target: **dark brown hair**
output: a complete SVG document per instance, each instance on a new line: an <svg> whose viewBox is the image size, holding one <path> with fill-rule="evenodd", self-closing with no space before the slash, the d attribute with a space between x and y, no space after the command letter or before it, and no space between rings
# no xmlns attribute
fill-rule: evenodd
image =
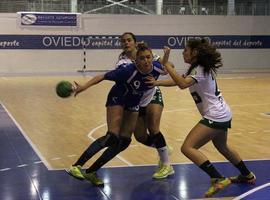
<svg viewBox="0 0 270 200"><path fill-rule="evenodd" d="M121 44L122 42L122 38L126 35L130 35L136 44L137 41L136 36L131 32L127 32L123 33L120 37ZM120 53L119 58L120 60L121 57L125 55L125 51L124 51Z"/></svg>
<svg viewBox="0 0 270 200"><path fill-rule="evenodd" d="M123 33L120 37L120 40L122 40L123 36L126 35L130 35L135 42L136 44L137 41L136 36L131 32L127 32Z"/></svg>
<svg viewBox="0 0 270 200"><path fill-rule="evenodd" d="M195 56L193 60L192 58L190 69L189 67L187 74L190 74L193 69L199 65L201 65L204 69L204 73L209 74L212 70L215 74L216 73L218 68L222 67L222 60L221 55L216 49L208 40L204 39L194 39L188 41L186 46L188 47L193 51L197 51L197 56Z"/></svg>
<svg viewBox="0 0 270 200"><path fill-rule="evenodd" d="M146 42L141 42L137 44L137 56L138 54L138 53L143 51L148 50L152 53L152 50L151 49Z"/></svg>

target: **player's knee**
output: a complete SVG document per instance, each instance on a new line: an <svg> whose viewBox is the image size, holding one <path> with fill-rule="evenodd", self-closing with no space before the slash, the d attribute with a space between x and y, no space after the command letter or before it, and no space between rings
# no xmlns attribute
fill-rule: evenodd
<svg viewBox="0 0 270 200"><path fill-rule="evenodd" d="M220 153L224 155L225 153L225 155L231 152L229 147L225 144L226 145L218 145L214 144L215 147Z"/></svg>
<svg viewBox="0 0 270 200"><path fill-rule="evenodd" d="M182 152L185 156L187 151L187 150L185 145L184 144L182 145L180 151L181 149L181 154Z"/></svg>
<svg viewBox="0 0 270 200"><path fill-rule="evenodd" d="M108 133L104 136L98 139L99 144L103 147L106 147L111 146L117 143L118 143L119 140L116 134L111 132L106 132Z"/></svg>
<svg viewBox="0 0 270 200"><path fill-rule="evenodd" d="M146 139L147 141L148 134L146 133L142 133L135 131L134 134L135 139L139 142L141 143L145 143Z"/></svg>
<svg viewBox="0 0 270 200"><path fill-rule="evenodd" d="M152 134L159 133L160 131L159 126L159 122L157 121L152 121L151 123L151 120L148 124L148 129L151 135Z"/></svg>
<svg viewBox="0 0 270 200"><path fill-rule="evenodd" d="M146 137L144 136L139 135L141 136L139 136L135 134L134 135L135 138L138 142L143 143L146 141Z"/></svg>
<svg viewBox="0 0 270 200"><path fill-rule="evenodd" d="M184 142L181 147L181 151L185 156L189 157L190 151L191 153L194 148L190 145L188 145L188 144Z"/></svg>
<svg viewBox="0 0 270 200"><path fill-rule="evenodd" d="M147 146L151 147L155 147L155 143L154 136L152 135L146 134L143 139L139 140L141 141L138 140L139 142Z"/></svg>
<svg viewBox="0 0 270 200"><path fill-rule="evenodd" d="M119 151L123 151L124 150L128 147L131 142L131 138L120 136L119 139Z"/></svg>
<svg viewBox="0 0 270 200"><path fill-rule="evenodd" d="M161 132L157 132L159 133L153 135L155 147L157 148L161 148L166 146L166 142L164 137L162 133Z"/></svg>

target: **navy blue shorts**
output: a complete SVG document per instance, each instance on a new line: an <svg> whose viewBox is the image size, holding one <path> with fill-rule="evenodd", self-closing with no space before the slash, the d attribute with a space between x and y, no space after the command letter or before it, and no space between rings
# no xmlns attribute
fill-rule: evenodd
<svg viewBox="0 0 270 200"><path fill-rule="evenodd" d="M127 89L121 86L115 85L111 88L111 89L107 97L106 107L111 106L119 105L124 107L124 109L133 112L138 112L139 110L139 105L141 97L141 95L133 95L129 93Z"/></svg>

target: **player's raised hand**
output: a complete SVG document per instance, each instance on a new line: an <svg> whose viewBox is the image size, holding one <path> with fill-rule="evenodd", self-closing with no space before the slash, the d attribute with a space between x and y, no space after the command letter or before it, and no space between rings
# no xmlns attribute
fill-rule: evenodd
<svg viewBox="0 0 270 200"><path fill-rule="evenodd" d="M168 62L171 49L167 46L164 46L163 50L164 54L162 61L163 66L164 65Z"/></svg>

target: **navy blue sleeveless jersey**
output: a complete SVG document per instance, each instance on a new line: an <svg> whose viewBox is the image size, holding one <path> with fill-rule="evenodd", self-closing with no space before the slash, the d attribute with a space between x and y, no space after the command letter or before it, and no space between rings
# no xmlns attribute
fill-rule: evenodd
<svg viewBox="0 0 270 200"><path fill-rule="evenodd" d="M126 66L121 67L121 65L116 69L106 73L104 78L107 80L115 81L115 84L110 91L107 99L106 106L120 105L124 106L128 110L133 111L137 111L140 100L143 95L145 91L149 90L150 88L145 79L148 76L152 76L157 80L160 74L167 74L164 70L162 65L158 62L155 61L152 63L153 67L150 73L144 74L140 72L137 68L135 63L132 63Z"/></svg>

